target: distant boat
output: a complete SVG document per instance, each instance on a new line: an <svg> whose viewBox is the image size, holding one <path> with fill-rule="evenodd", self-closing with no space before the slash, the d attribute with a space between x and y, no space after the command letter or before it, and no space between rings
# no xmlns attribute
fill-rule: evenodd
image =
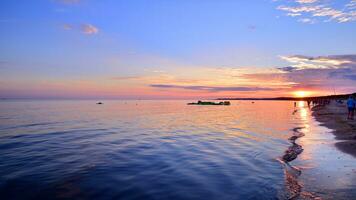
<svg viewBox="0 0 356 200"><path fill-rule="evenodd" d="M217 103L215 102L211 102L197 101L199 102L188 103L188 105L230 105L232 104L228 101L221 102Z"/></svg>
<svg viewBox="0 0 356 200"><path fill-rule="evenodd" d="M104 103L101 102L97 102L96 104L100 105Z"/></svg>

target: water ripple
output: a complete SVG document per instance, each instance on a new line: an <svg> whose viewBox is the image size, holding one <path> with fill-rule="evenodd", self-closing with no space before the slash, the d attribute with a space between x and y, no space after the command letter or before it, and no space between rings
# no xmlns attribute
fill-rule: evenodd
<svg viewBox="0 0 356 200"><path fill-rule="evenodd" d="M0 105L6 117L0 124L0 196L7 199L130 199L276 199L284 188L285 181L282 167L275 160L287 147L288 130L294 126L292 117L277 116L286 108L290 112L289 104L273 103L269 106L260 107L251 113L252 106L260 106L240 103L227 108L217 107L188 107L183 101L167 101L153 102L149 101L131 102L110 101L99 107L89 101L57 101L43 102L39 105L32 101L20 108L17 102ZM277 109L268 109L274 105Z"/></svg>

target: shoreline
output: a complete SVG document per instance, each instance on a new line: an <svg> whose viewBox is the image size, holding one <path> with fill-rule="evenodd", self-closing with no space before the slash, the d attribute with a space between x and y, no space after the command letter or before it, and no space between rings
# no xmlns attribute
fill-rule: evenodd
<svg viewBox="0 0 356 200"><path fill-rule="evenodd" d="M312 108L312 115L317 121L321 123L321 125L333 130L332 131L333 135L334 134L336 142L335 145L339 150L343 152L351 155L356 158L356 120L347 120L347 108L345 104L339 104L333 101L328 105L323 106L319 105Z"/></svg>

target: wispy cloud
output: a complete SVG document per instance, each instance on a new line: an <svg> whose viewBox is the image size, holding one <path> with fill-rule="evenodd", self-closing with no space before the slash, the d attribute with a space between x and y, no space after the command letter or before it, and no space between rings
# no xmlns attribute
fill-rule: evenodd
<svg viewBox="0 0 356 200"><path fill-rule="evenodd" d="M180 89L193 90L205 91L212 92L231 91L240 91L244 92L249 91L267 91L278 90L274 88L270 88L252 87L226 87L204 86L200 86L192 85L188 86L176 85L155 84L153 84L149 87L169 89L170 88Z"/></svg>
<svg viewBox="0 0 356 200"><path fill-rule="evenodd" d="M303 23L312 24L316 23L316 21L312 19L308 18L302 18L298 20L298 21Z"/></svg>
<svg viewBox="0 0 356 200"><path fill-rule="evenodd" d="M122 81L129 80L139 80L143 78L140 76L115 76L117 77L112 77L112 80Z"/></svg>
<svg viewBox="0 0 356 200"><path fill-rule="evenodd" d="M318 90L330 90L330 88L335 88L340 91L351 92L355 92L356 70L356 55L355 54L351 55L340 55L318 56L315 57L311 56L305 56L301 55L295 56L285 56L281 58L289 62L292 66L277 68L282 71L282 74L272 74L266 75L272 77L277 75L283 77L287 81L297 83L293 85L291 89L305 88L309 89L314 88Z"/></svg>
<svg viewBox="0 0 356 200"><path fill-rule="evenodd" d="M79 26L77 25L67 24L63 24L61 27L62 29L67 31L74 30L79 31L84 34L88 35L92 35L97 34L99 33L99 29L93 25L91 24L83 24Z"/></svg>
<svg viewBox="0 0 356 200"><path fill-rule="evenodd" d="M276 83L275 88L279 88L274 92L279 93L290 93L297 90L303 90L314 91L320 94L330 94L335 88L338 93L355 92L356 72L356 54L350 55L340 55L318 56L307 56L303 55L285 56L280 56L283 60L287 61L290 65L286 67L277 67L275 71L271 70L271 72L261 72L243 73L239 75L240 77L255 83L268 83L268 87L274 88L269 84L272 81Z"/></svg>
<svg viewBox="0 0 356 200"><path fill-rule="evenodd" d="M81 0L56 0L56 2L64 4L75 4L80 3Z"/></svg>
<svg viewBox="0 0 356 200"><path fill-rule="evenodd" d="M91 24L83 24L81 27L81 29L82 33L91 35L92 34L97 34L99 31L99 29L93 25Z"/></svg>
<svg viewBox="0 0 356 200"><path fill-rule="evenodd" d="M249 96L252 94L259 96L269 96L290 95L293 91L300 90L305 90L314 92L319 95L328 94L335 88L337 92L354 92L355 88L356 66L356 54L351 54L347 55L323 55L319 56L301 55L288 55L279 57L286 62L286 66L266 67L262 68L244 67L218 67L214 68L208 67L200 67L198 70L193 67L185 68L182 65L179 72L169 70L162 74L147 73L148 75L141 74L141 77L125 77L120 81L128 81L128 83L135 83L140 82L140 86L148 86L158 93L172 92L177 93L205 94L220 96Z"/></svg>
<svg viewBox="0 0 356 200"><path fill-rule="evenodd" d="M175 70L167 70L156 73L151 70L146 70L140 73L127 76L117 76L110 79L113 85L120 85L125 84L142 88L148 87L147 91L159 94L204 94L219 96L249 96L252 94L258 96L271 96L288 95L294 91L299 90L305 90L312 91L321 95L328 94L335 87L337 92L353 92L356 79L356 54L348 55L333 55L319 56L299 55L279 56L283 60L287 62L285 67L256 68L250 67L202 67L198 68L181 66ZM159 65L155 65L160 69Z"/></svg>
<svg viewBox="0 0 356 200"><path fill-rule="evenodd" d="M301 16L301 13L287 13L287 17L288 16L294 17Z"/></svg>
<svg viewBox="0 0 356 200"><path fill-rule="evenodd" d="M298 55L294 55L292 56L280 56L280 58L286 61L291 63L291 65L286 68L282 68L282 70L292 70L313 69L334 69L345 68L351 66L356 66L356 55L343 55L321 56L317 56L317 57Z"/></svg>
<svg viewBox="0 0 356 200"><path fill-rule="evenodd" d="M295 1L301 4L308 4L317 2L319 0L297 0Z"/></svg>
<svg viewBox="0 0 356 200"><path fill-rule="evenodd" d="M335 21L339 23L342 23L356 21L356 0L351 0L347 3L337 2L339 3L323 0L299 0L287 1L283 0L284 4L278 6L277 9L287 12L286 16L297 17L302 17L297 21L304 23L313 23L317 22L317 19L321 19L326 22L329 21Z"/></svg>
<svg viewBox="0 0 356 200"><path fill-rule="evenodd" d="M277 69L282 71L285 72L291 72L297 70L298 68L292 66L288 66L286 67L277 67Z"/></svg>
<svg viewBox="0 0 356 200"><path fill-rule="evenodd" d="M346 3L346 8L351 10L356 9L356 0L354 0L350 1L347 5Z"/></svg>

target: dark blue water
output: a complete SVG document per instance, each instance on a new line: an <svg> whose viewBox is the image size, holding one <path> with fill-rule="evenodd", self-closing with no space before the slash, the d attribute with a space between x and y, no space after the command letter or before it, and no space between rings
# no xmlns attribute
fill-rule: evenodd
<svg viewBox="0 0 356 200"><path fill-rule="evenodd" d="M1 101L0 106L0 199L220 199L286 199L285 177L283 168L276 158L280 157L289 145L287 138L291 135L291 130L302 123L298 117L291 115L293 111L293 102L232 102L232 106L187 106L185 101L105 101L103 105L97 105L92 101Z"/></svg>

